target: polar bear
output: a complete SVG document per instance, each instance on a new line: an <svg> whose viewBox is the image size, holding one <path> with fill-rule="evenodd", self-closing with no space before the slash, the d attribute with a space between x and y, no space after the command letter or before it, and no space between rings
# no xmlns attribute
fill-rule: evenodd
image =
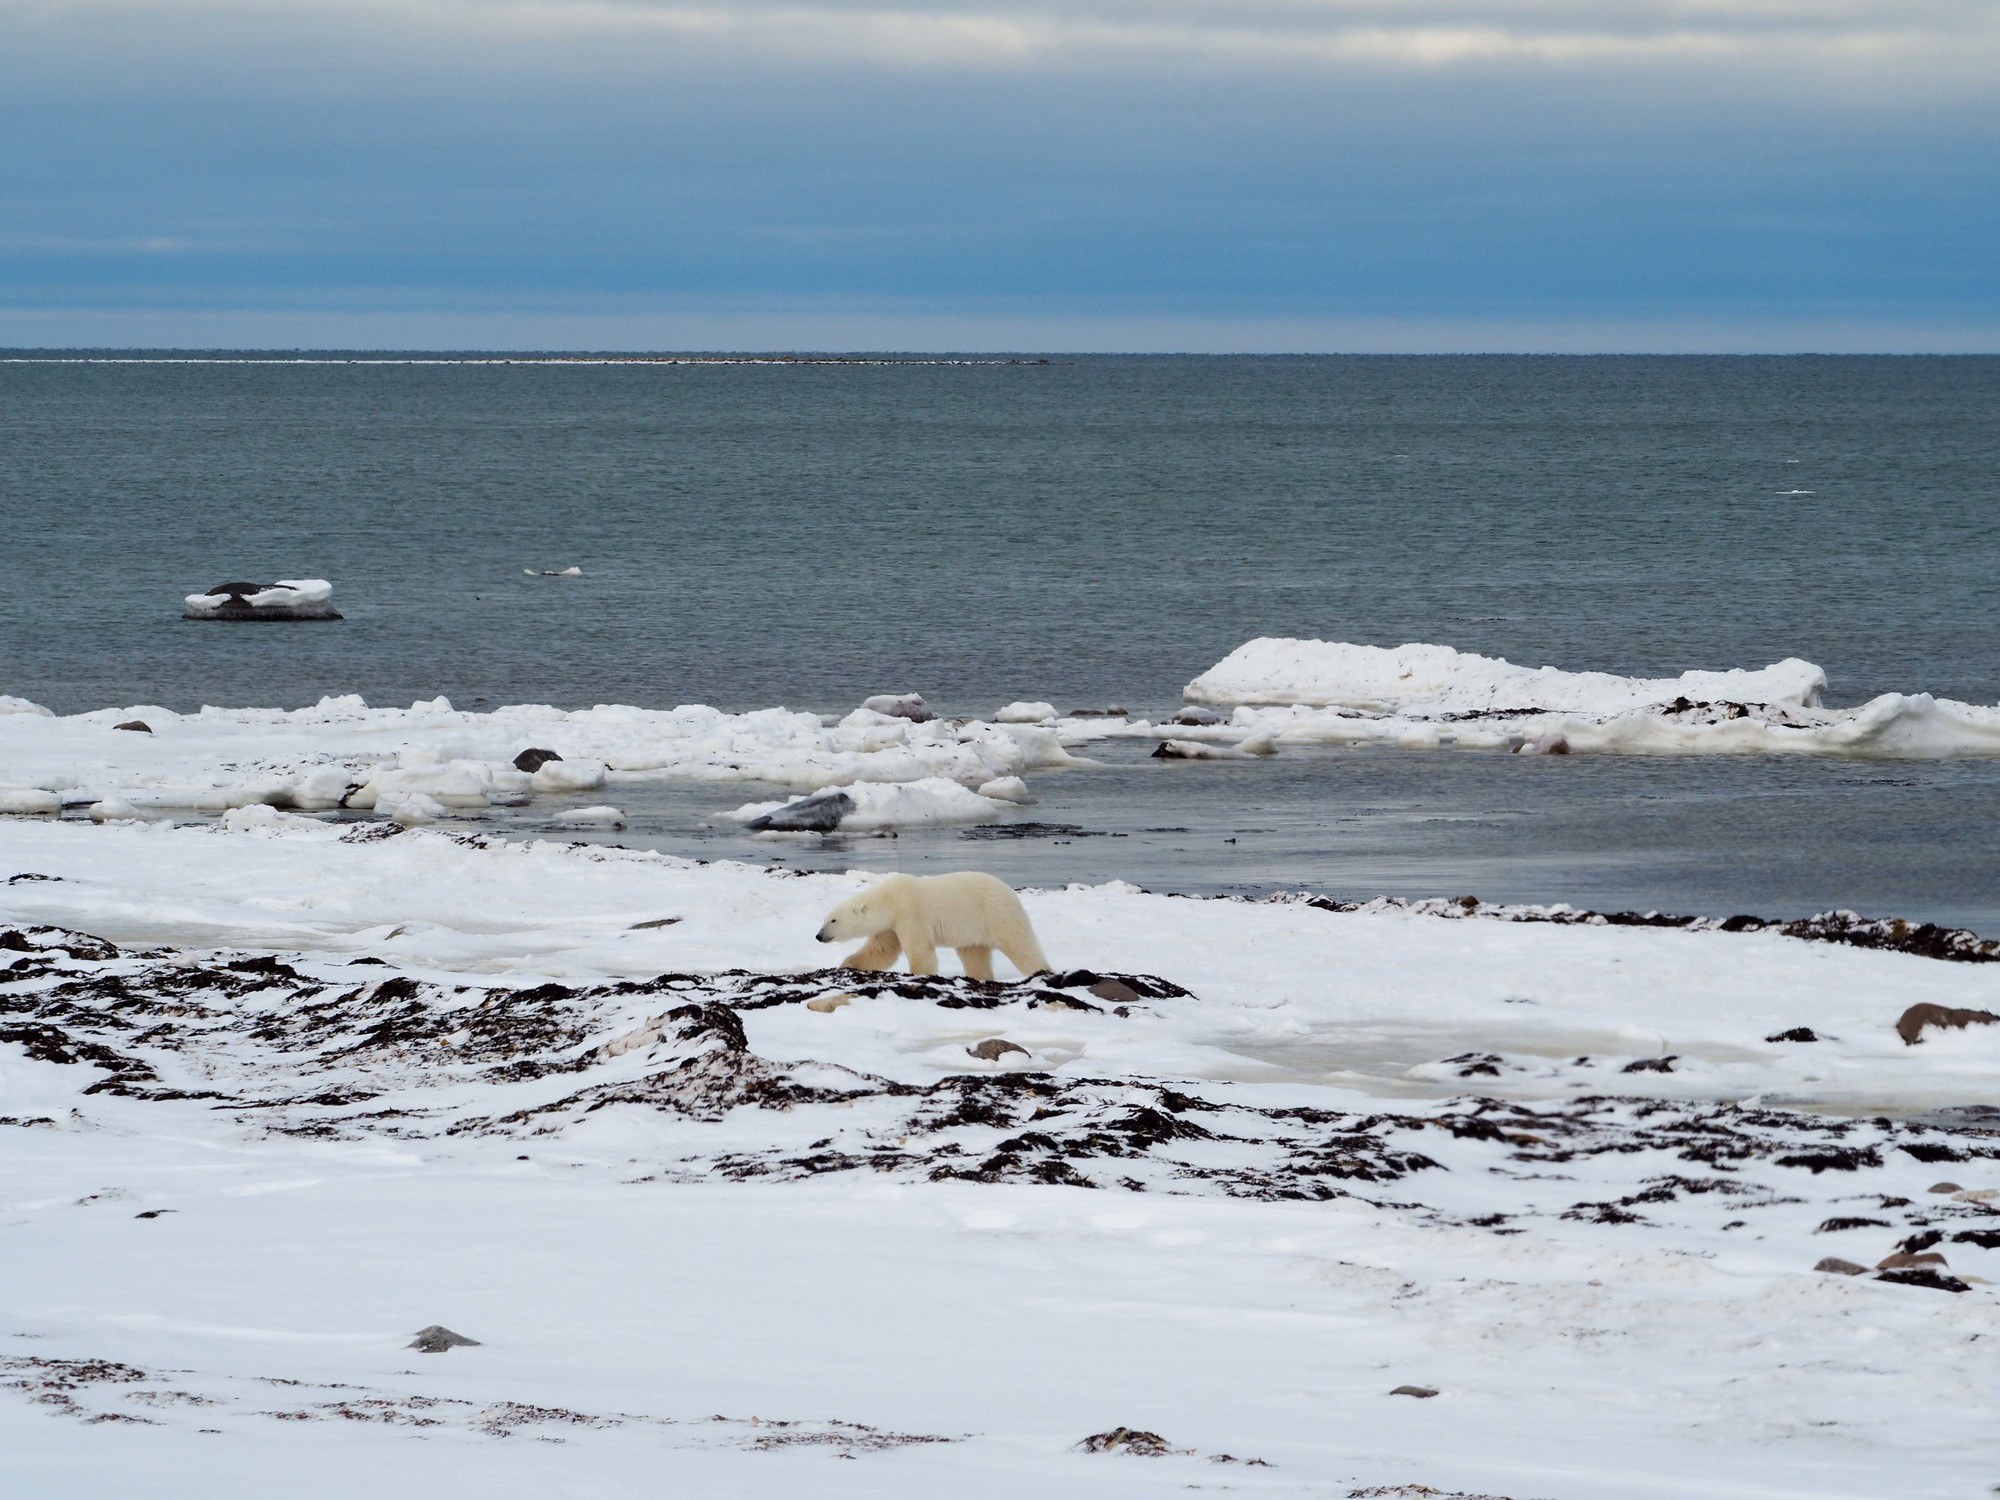
<svg viewBox="0 0 2000 1500"><path fill-rule="evenodd" d="M816 936L823 943L865 938L867 942L843 961L842 967L886 971L907 951L913 975L938 974L937 949L941 946L955 948L968 977L990 981L993 977L992 950L998 948L1026 977L1050 968L1018 897L1009 886L989 874L968 871L926 877L892 874L832 910Z"/></svg>

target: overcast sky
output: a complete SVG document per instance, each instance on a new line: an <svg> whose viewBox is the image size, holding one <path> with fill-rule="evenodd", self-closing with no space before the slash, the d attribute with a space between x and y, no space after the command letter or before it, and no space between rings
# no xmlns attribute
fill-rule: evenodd
<svg viewBox="0 0 2000 1500"><path fill-rule="evenodd" d="M522 348L2000 350L2000 3L1966 0L1059 0L1034 5L794 0L0 0L0 344Z"/></svg>

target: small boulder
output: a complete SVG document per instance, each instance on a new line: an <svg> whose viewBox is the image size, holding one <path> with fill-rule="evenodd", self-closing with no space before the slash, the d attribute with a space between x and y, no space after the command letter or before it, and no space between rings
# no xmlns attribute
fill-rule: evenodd
<svg viewBox="0 0 2000 1500"><path fill-rule="evenodd" d="M809 832L828 833L836 830L844 818L855 810L855 800L845 792L830 790L816 793L751 819L744 825L747 832Z"/></svg>
<svg viewBox="0 0 2000 1500"><path fill-rule="evenodd" d="M1771 1034L1764 1039L1768 1043L1815 1043L1821 1039L1810 1027L1801 1026Z"/></svg>
<svg viewBox="0 0 2000 1500"><path fill-rule="evenodd" d="M1906 1045L1920 1044L1922 1031L1927 1027L1954 1029L2000 1022L2000 1014L1983 1010L1947 1007L1928 1002L1922 1002L1909 1007L1896 1022L1896 1031Z"/></svg>
<svg viewBox="0 0 2000 1500"><path fill-rule="evenodd" d="M1085 1438L1076 1446L1079 1450L1089 1453L1124 1453L1139 1456L1164 1456L1174 1451L1163 1437L1154 1432L1132 1429L1120 1426Z"/></svg>
<svg viewBox="0 0 2000 1500"><path fill-rule="evenodd" d="M515 769L532 774L548 763L560 761L564 758L554 750L536 747L531 747L520 752L513 760Z"/></svg>
<svg viewBox="0 0 2000 1500"><path fill-rule="evenodd" d="M1885 1257L1877 1263L1876 1270L1906 1269L1923 1266L1943 1267L1949 1264L1945 1256L1934 1251L1911 1252L1899 1251Z"/></svg>
<svg viewBox="0 0 2000 1500"><path fill-rule="evenodd" d="M153 733L151 726L144 721L135 719L113 725L114 730L149 733Z"/></svg>
<svg viewBox="0 0 2000 1500"><path fill-rule="evenodd" d="M1934 1194L1953 1194L1963 1191L1961 1186L1953 1182L1944 1181L1932 1185L1928 1191Z"/></svg>
<svg viewBox="0 0 2000 1500"><path fill-rule="evenodd" d="M1814 1271L1847 1276L1863 1275L1868 1270L1867 1266L1839 1257L1829 1256L1821 1259L1814 1267Z"/></svg>
<svg viewBox="0 0 2000 1500"><path fill-rule="evenodd" d="M983 1061L996 1062L1002 1058L1011 1054L1018 1054L1025 1057L1030 1055L1027 1048L1000 1038L990 1038L966 1049L967 1055Z"/></svg>
<svg viewBox="0 0 2000 1500"><path fill-rule="evenodd" d="M1145 998L1138 991L1124 981L1106 977L1088 986L1089 993L1115 1004L1128 1004Z"/></svg>
<svg viewBox="0 0 2000 1500"><path fill-rule="evenodd" d="M455 1347L479 1347L480 1341L462 1335L441 1325L430 1325L417 1332L412 1343L406 1347L426 1353L441 1353Z"/></svg>
<svg viewBox="0 0 2000 1500"><path fill-rule="evenodd" d="M1435 1388L1406 1384L1394 1388L1389 1394L1413 1397L1420 1399L1428 1399L1439 1395L1439 1391Z"/></svg>

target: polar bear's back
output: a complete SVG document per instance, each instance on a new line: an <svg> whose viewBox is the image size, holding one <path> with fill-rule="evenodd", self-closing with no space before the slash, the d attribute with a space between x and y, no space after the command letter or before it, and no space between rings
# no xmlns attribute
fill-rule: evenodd
<svg viewBox="0 0 2000 1500"><path fill-rule="evenodd" d="M1002 937L1029 930L1026 914L1015 892L1004 882L984 872L966 871L913 878L921 911L927 916L936 944L946 947L995 946Z"/></svg>

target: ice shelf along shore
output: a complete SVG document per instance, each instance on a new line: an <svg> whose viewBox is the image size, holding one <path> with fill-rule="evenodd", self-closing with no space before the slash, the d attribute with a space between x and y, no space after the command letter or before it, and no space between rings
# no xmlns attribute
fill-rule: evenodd
<svg viewBox="0 0 2000 1500"><path fill-rule="evenodd" d="M1061 715L1046 700L1007 703L992 718L908 718L863 707L839 717L777 708L735 713L693 704L664 710L610 704L575 710L532 704L464 712L441 697L402 708L373 707L351 694L297 710L211 707L185 714L150 704L58 717L21 698L0 697L0 814L51 814L88 808L102 818L218 812L247 805L432 817L632 781L761 782L802 791L842 787L859 802L855 828L990 819L1003 815L1009 799L979 795L979 788L1088 763L1088 746L1116 738L1177 742L1267 753L1302 747L1377 746L1498 752L1663 755L1786 755L1902 759L2000 756L2000 707L1889 693L1854 707L1823 707L1824 672L1806 662L1650 680L1527 668L1438 646L1370 647L1311 641L1253 640L1187 686L1188 697L1230 709L1195 707L1154 720L1117 710ZM550 751L527 770L516 764L528 750ZM900 784L928 785L903 795L870 790Z"/></svg>
<svg viewBox="0 0 2000 1500"><path fill-rule="evenodd" d="M1023 893L1056 973L1000 984L835 971L814 930L861 876L802 876L637 852L379 825L340 828L261 806L209 825L0 823L0 1143L6 1147L0 1419L10 1494L346 1497L360 1492L1123 1497L1216 1487L1269 1496L1477 1496L1524 1500L1966 1496L1993 1484L2000 1262L2000 1024L1897 1033L1912 1005L2000 1013L2000 961L1977 940L1834 920L1777 932L1615 925L1554 910L1169 898L1115 885Z"/></svg>

